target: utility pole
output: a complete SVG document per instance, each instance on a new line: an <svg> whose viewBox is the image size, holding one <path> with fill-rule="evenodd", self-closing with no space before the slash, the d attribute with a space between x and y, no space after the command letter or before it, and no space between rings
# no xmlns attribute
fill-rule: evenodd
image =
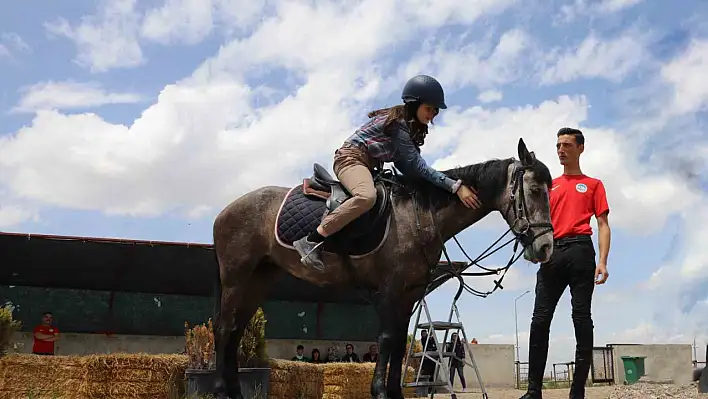
<svg viewBox="0 0 708 399"><path fill-rule="evenodd" d="M520 362L519 347L519 336L518 327L517 306L517 301L524 296L529 293L531 293L529 289L515 299L514 304L514 312L515 324L516 346L516 353L517 361Z"/></svg>

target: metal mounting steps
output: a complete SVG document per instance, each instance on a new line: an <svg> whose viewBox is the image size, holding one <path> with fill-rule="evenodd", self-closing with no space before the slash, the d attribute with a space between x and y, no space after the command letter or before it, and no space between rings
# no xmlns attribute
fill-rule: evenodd
<svg viewBox="0 0 708 399"><path fill-rule="evenodd" d="M458 359L474 369L484 399L489 399L470 346L469 341L460 318L456 303L459 296L459 292L452 302L448 321L432 321L425 297L419 301L413 332L413 341L417 338L417 330L426 330L429 337L424 346L422 352L413 353L414 347L413 342L409 346L404 370L407 370L411 359L420 358L421 360L413 382L405 382L405 372L402 378L402 387L427 388L431 399L433 398L437 387L445 387L450 394L452 399L458 399L450 379L450 371L449 364L446 365L443 359ZM454 343L451 351L443 351L443 346L447 343L448 333L452 330L458 333L458 341ZM426 358L435 363L435 368L432 376L421 374ZM461 342L465 346L466 358L460 358L455 355L455 346ZM438 341L436 331L445 331L442 346ZM421 311L425 311L426 322L420 323ZM428 350L428 345L432 340L435 350ZM443 372L443 379L439 379L440 368ZM453 313L457 321L453 322Z"/></svg>

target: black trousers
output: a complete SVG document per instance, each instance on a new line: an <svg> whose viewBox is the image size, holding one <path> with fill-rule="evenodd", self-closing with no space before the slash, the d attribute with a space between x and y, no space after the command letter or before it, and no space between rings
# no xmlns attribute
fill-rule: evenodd
<svg viewBox="0 0 708 399"><path fill-rule="evenodd" d="M536 398L541 398L542 381L548 355L550 325L557 305L567 286L570 288L572 313L576 342L575 367L570 393L570 399L585 399L585 384L590 370L593 344L593 323L591 313L591 305L595 282L596 254L590 236L580 236L556 241L551 259L546 263L541 265L538 271L535 292L535 303L530 330L529 351L528 391Z"/></svg>
<svg viewBox="0 0 708 399"><path fill-rule="evenodd" d="M453 362L451 359L450 366L450 383L454 385L455 374L458 373L463 389L467 388L466 387L466 381L464 375L464 368L465 364L461 362L459 363Z"/></svg>

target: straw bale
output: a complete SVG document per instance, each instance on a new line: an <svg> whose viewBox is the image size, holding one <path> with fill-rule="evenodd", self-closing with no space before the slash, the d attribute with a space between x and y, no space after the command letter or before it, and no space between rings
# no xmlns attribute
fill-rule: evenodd
<svg viewBox="0 0 708 399"><path fill-rule="evenodd" d="M348 399L361 398L370 396L371 384L375 369L375 363L330 363L324 365L325 370L324 377L324 386L323 399ZM406 387L403 391L405 397L415 397L415 389ZM405 381L413 381L414 369L409 366Z"/></svg>
<svg viewBox="0 0 708 399"><path fill-rule="evenodd" d="M167 398L172 391L170 384L145 382L126 382L114 383L92 382L85 382L80 389L80 393L88 398L156 398Z"/></svg>
<svg viewBox="0 0 708 399"><path fill-rule="evenodd" d="M325 365L324 382L324 390L323 399L343 399L367 397L370 393L372 377L374 376L375 363L330 363Z"/></svg>
<svg viewBox="0 0 708 399"><path fill-rule="evenodd" d="M79 356L47 356L16 354L0 357L0 398L11 397L26 397L31 394L35 397L72 397L76 391L76 386L83 380L85 373Z"/></svg>
<svg viewBox="0 0 708 399"><path fill-rule="evenodd" d="M308 398L322 398L324 375L324 370L323 365L275 359L269 359L271 369L268 396L271 399L299 399L303 397Z"/></svg>
<svg viewBox="0 0 708 399"><path fill-rule="evenodd" d="M178 374L183 374L189 359L183 355L158 355L136 354L113 354L111 355L90 355L85 357L84 362L87 373L86 377L89 382L166 382L171 380Z"/></svg>
<svg viewBox="0 0 708 399"><path fill-rule="evenodd" d="M33 398L63 398L67 399L106 398L166 398L175 392L182 379L188 360L184 355L111 354L107 355L72 356L44 356L20 354L14 354L0 358L0 399L26 397L31 393Z"/></svg>
<svg viewBox="0 0 708 399"><path fill-rule="evenodd" d="M85 357L84 362L86 370L86 377L79 388L79 392L89 398L165 398L175 391L178 381L182 379L189 359L183 355L115 354L111 355L90 355Z"/></svg>

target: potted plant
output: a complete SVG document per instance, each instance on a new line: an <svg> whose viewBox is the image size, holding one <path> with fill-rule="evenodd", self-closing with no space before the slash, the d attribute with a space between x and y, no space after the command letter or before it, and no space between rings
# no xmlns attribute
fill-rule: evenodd
<svg viewBox="0 0 708 399"><path fill-rule="evenodd" d="M190 328L188 323L185 321L185 333L186 337L185 346L185 351L188 358L188 363L185 372L188 396L204 394L212 392L214 387L214 373L215 369L214 360L215 355L214 348L213 324L210 318L207 323L198 325Z"/></svg>
<svg viewBox="0 0 708 399"><path fill-rule="evenodd" d="M268 395L268 391L270 372L270 368L266 352L265 329L266 320L265 315L262 309L258 308L256 312L245 329L238 351L239 366L239 380L242 393L245 398L261 399L266 399Z"/></svg>
<svg viewBox="0 0 708 399"><path fill-rule="evenodd" d="M238 351L239 366L239 381L244 397L256 399L267 398L267 394L270 371L266 350L265 335L265 315L260 307L246 326ZM185 322L186 332L186 352L189 359L185 375L187 382L187 396L213 393L214 387L215 358L213 325L211 318L206 324L198 325L191 328Z"/></svg>
<svg viewBox="0 0 708 399"><path fill-rule="evenodd" d="M11 305L5 305L0 308L0 356L5 355L12 341L12 338L15 332L20 329L21 325L19 321L14 320L13 315L14 307Z"/></svg>

